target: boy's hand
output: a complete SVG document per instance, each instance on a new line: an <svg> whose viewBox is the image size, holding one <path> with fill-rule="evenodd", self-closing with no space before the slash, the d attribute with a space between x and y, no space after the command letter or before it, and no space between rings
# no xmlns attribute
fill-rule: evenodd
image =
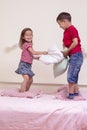
<svg viewBox="0 0 87 130"><path fill-rule="evenodd" d="M67 48L67 50L60 51L63 53L64 57L67 57L69 52Z"/></svg>

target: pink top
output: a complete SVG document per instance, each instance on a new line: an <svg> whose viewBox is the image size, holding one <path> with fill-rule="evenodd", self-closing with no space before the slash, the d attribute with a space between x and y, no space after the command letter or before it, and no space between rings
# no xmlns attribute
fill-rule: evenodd
<svg viewBox="0 0 87 130"><path fill-rule="evenodd" d="M25 42L23 46L22 52L21 55L21 61L28 62L26 63L32 64L33 58L32 54L28 51L28 48L32 48L32 44Z"/></svg>
<svg viewBox="0 0 87 130"><path fill-rule="evenodd" d="M82 52L81 48L80 39L77 29L72 25L64 31L63 39L63 43L65 46L65 47L69 48L72 43L74 38L77 38L78 39L78 43L77 46L70 51L69 55L73 54L77 52Z"/></svg>

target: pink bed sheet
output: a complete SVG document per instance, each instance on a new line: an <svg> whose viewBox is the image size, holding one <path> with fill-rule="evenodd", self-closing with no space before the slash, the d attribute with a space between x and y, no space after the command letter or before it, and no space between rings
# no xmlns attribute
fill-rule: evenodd
<svg viewBox="0 0 87 130"><path fill-rule="evenodd" d="M39 96L39 97L29 98L22 97L20 98L16 97L2 96L0 98L0 130L87 130L87 100L81 100L77 101L71 100L61 100L57 98L56 98L55 94L44 94L44 93ZM56 94L58 94L57 92Z"/></svg>

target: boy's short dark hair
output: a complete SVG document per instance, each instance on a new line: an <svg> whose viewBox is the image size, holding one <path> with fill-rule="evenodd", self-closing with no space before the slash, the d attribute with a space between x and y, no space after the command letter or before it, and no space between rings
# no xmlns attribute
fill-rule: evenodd
<svg viewBox="0 0 87 130"><path fill-rule="evenodd" d="M56 19L57 22L59 20L62 21L65 19L66 19L71 22L71 15L70 14L66 12L61 12L63 13L60 13Z"/></svg>

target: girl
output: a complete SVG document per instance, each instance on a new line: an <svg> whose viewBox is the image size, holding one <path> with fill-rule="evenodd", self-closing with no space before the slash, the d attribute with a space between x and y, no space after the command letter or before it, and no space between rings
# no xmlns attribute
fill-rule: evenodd
<svg viewBox="0 0 87 130"><path fill-rule="evenodd" d="M48 53L45 51L35 51L32 46L33 46L32 40L33 38L33 32L31 28L24 28L21 33L19 42L19 46L22 50L20 62L18 68L15 72L22 75L23 79L24 79L21 85L20 92L23 92L28 91L33 81L33 78L31 78L35 75L34 74L31 69L32 65L32 62L34 58L34 55L38 55L38 57L38 58L35 59L38 59L39 58L39 54L40 55L42 54L46 55Z"/></svg>

